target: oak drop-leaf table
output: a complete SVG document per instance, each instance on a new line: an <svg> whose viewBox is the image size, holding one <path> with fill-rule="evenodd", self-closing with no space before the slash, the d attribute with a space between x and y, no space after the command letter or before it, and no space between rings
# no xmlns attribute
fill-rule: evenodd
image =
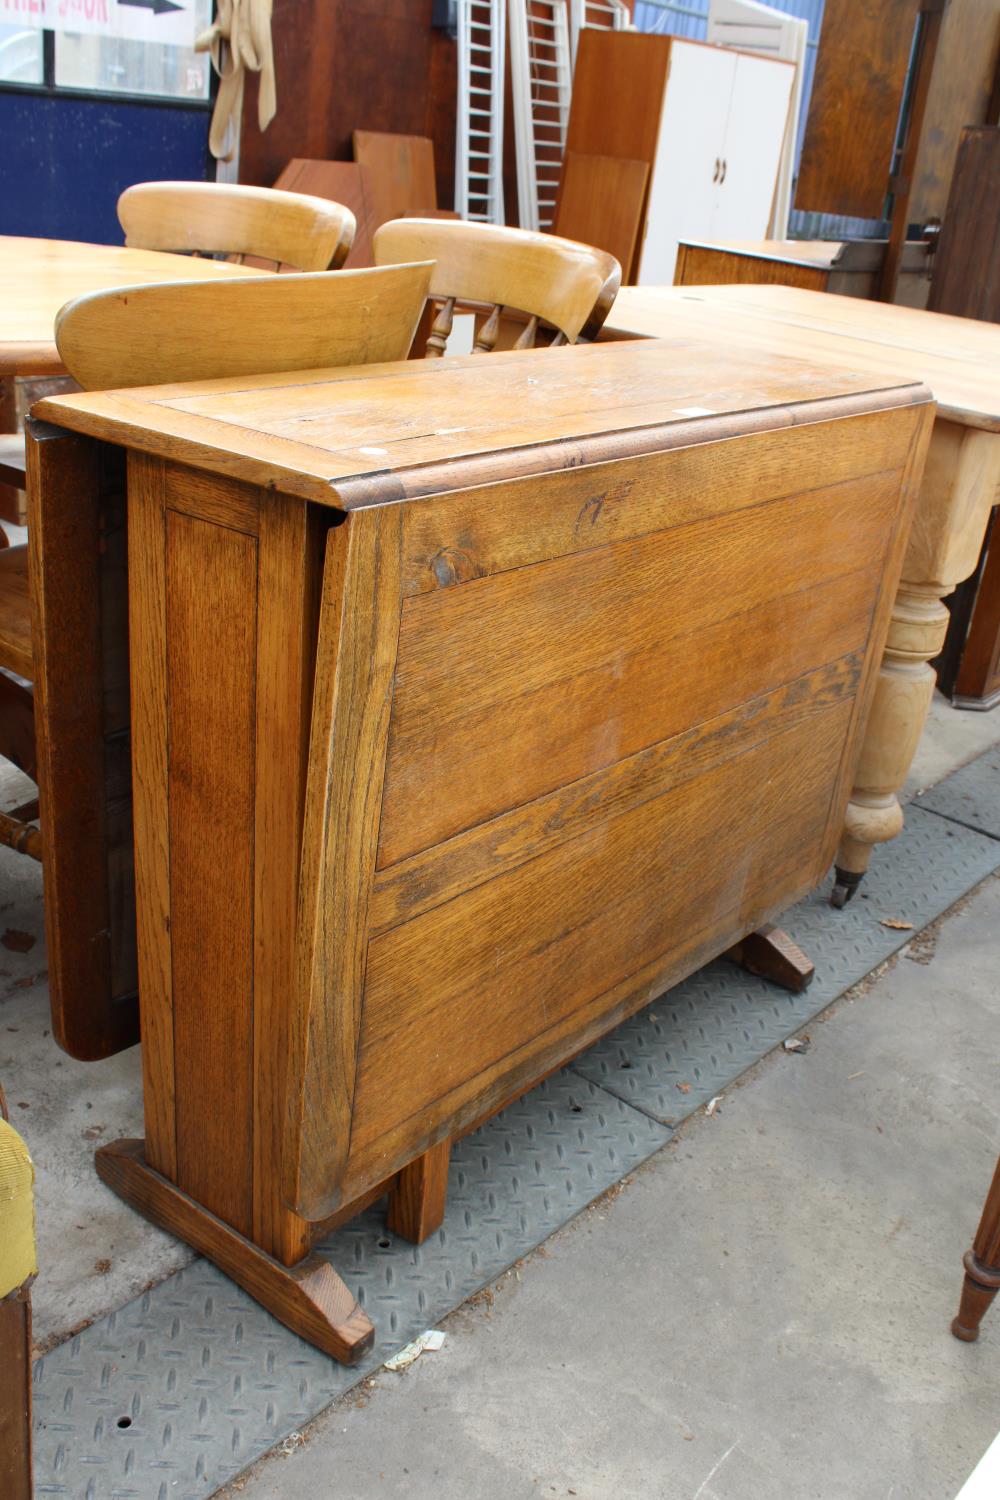
<svg viewBox="0 0 1000 1500"><path fill-rule="evenodd" d="M759 928L818 882L833 858L882 651L934 408L921 385L667 339L54 398L36 406L28 443L41 668L47 663L46 578L127 520L136 909L146 1137L100 1150L99 1171L120 1194L214 1260L289 1325L340 1359L356 1359L373 1333L334 1269L309 1253L318 1235L388 1191L392 1226L419 1241L443 1215L449 1144L673 983ZM122 555L99 579L103 611L95 704L121 702L124 649ZM59 864L47 869L50 961L60 980L61 1035L86 1031L59 950ZM42 693L53 753L41 773L45 838L59 842L59 704Z"/></svg>

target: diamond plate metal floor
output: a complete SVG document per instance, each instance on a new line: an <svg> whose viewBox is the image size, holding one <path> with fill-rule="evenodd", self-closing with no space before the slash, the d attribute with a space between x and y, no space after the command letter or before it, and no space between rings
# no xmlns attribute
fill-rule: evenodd
<svg viewBox="0 0 1000 1500"><path fill-rule="evenodd" d="M208 1263L200 1260L43 1357L35 1366L36 1492L82 1500L201 1500L323 1409L397 1349L498 1275L663 1145L676 1125L911 938L912 932L881 926L883 919L908 921L919 930L1000 865L1000 759L993 751L909 807L904 834L877 854L871 885L841 913L829 908L826 888L787 913L782 922L816 962L817 980L803 996L789 996L723 961L707 966L452 1150L447 1220L439 1233L419 1249L388 1235L379 1204L322 1245L375 1321L379 1340L368 1362L347 1372L292 1335Z"/></svg>
<svg viewBox="0 0 1000 1500"><path fill-rule="evenodd" d="M592 1046L572 1065L578 1072L654 1118L675 1125L690 1115L857 981L912 939L914 932L882 926L883 919L910 922L914 931L926 925L1000 865L1000 844L991 838L910 804L901 836L875 852L871 877L839 914L828 905L829 882L783 915L781 925L808 954L817 968L813 984L800 995L789 994L721 959L705 967ZM994 771L995 796L1000 798L1000 772Z"/></svg>
<svg viewBox="0 0 1000 1500"><path fill-rule="evenodd" d="M208 1495L317 1413L415 1336L502 1272L659 1148L671 1130L565 1069L453 1148L446 1220L440 1231L418 1248L386 1232L383 1207L377 1205L317 1247L329 1255L375 1323L379 1340L367 1361L348 1371L291 1334L215 1268L201 1259L35 1363L35 1493L93 1500L187 1500Z"/></svg>
<svg viewBox="0 0 1000 1500"><path fill-rule="evenodd" d="M1000 839L1000 747L985 753L917 798L915 805Z"/></svg>

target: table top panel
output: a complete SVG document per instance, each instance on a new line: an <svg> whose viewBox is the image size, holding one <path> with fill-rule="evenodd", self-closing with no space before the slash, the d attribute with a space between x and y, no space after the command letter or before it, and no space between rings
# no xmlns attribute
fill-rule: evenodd
<svg viewBox="0 0 1000 1500"><path fill-rule="evenodd" d="M67 301L85 294L124 285L262 275L262 271L239 265L167 253L68 241L0 236L0 378L18 374L58 374L62 368L55 348L54 329L56 314Z"/></svg>
<svg viewBox="0 0 1000 1500"><path fill-rule="evenodd" d="M518 473L529 473L617 456L616 446L633 452L706 440L928 399L926 389L912 382L740 349L728 350L725 359L701 338L678 337L643 340L342 369L57 397L38 403L35 415L100 438L299 494L343 509Z"/></svg>
<svg viewBox="0 0 1000 1500"><path fill-rule="evenodd" d="M965 425L1000 432L1000 325L867 300L777 285L733 284L713 286L623 287L612 309L605 335L661 337L681 334L705 339L713 345L797 356L866 372L925 382L938 402L941 415Z"/></svg>

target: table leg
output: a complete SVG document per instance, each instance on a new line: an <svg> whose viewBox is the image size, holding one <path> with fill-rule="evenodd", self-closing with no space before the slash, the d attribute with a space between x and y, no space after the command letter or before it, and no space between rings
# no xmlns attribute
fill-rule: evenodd
<svg viewBox="0 0 1000 1500"><path fill-rule="evenodd" d="M16 387L13 378L0 379L0 434L10 434L18 431L17 414ZM8 484L0 484L0 521L10 521L18 525L23 516L24 494Z"/></svg>
<svg viewBox="0 0 1000 1500"><path fill-rule="evenodd" d="M295 987L297 896L320 575L328 521L299 499L135 454L128 455L129 630L136 858L136 910L142 1032L145 1140L112 1142L97 1154L101 1178L135 1208L209 1257L296 1332L350 1364L372 1344L372 1326L332 1267L310 1254L310 1246L329 1224L304 1219L285 1204L280 1189L280 1152L285 1103L290 998ZM353 1213L391 1188L389 1179L362 1201L337 1206Z"/></svg>
<svg viewBox="0 0 1000 1500"><path fill-rule="evenodd" d="M30 1289L22 1287L0 1300L0 1367L4 1371L0 1383L0 1491L7 1500L32 1500L31 1364L31 1312Z"/></svg>
<svg viewBox="0 0 1000 1500"><path fill-rule="evenodd" d="M138 1041L132 817L129 772L129 701L124 468L119 450L29 420L27 440L31 510L30 526L35 735L45 874L45 912L53 1031L60 1045L77 1059L92 1060L108 1056Z"/></svg>
<svg viewBox="0 0 1000 1500"><path fill-rule="evenodd" d="M415 1159L400 1171L390 1191L387 1224L390 1231L416 1244L423 1243L441 1224L445 1214L451 1141L445 1140Z"/></svg>
<svg viewBox="0 0 1000 1500"><path fill-rule="evenodd" d="M1000 1161L998 1161L973 1245L964 1258L965 1273L959 1312L950 1326L955 1338L969 1342L977 1340L981 1320L1000 1288Z"/></svg>
<svg viewBox="0 0 1000 1500"><path fill-rule="evenodd" d="M865 734L836 863L833 906L843 907L864 877L874 845L896 837L904 823L898 797L921 736L934 689L936 675L928 663L941 649L950 618L942 600L975 569L989 516L1000 492L1000 435L938 419L934 426L923 482L891 620L886 647Z"/></svg>

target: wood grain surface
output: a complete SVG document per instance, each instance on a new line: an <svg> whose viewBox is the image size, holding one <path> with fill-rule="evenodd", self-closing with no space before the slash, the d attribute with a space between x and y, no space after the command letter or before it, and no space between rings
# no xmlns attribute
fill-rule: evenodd
<svg viewBox="0 0 1000 1500"><path fill-rule="evenodd" d="M352 210L330 199L237 183L156 181L135 184L122 192L116 208L130 248L204 255L249 256L271 263L272 271L285 264L304 272L321 272L341 266L352 244L356 227Z"/></svg>
<svg viewBox="0 0 1000 1500"><path fill-rule="evenodd" d="M265 276L220 285L217 281L162 284L93 294L63 308L56 319L56 340L61 361L83 388L94 389L229 377L273 371L309 370L331 365L359 365L406 359L426 298L433 266L427 263L324 274Z"/></svg>
<svg viewBox="0 0 1000 1500"><path fill-rule="evenodd" d="M253 1089L252 962L253 934L253 779L255 716L253 657L257 563L255 539L236 531L167 511L164 528L165 574L166 685L170 755L170 929L178 1178L199 1201L242 1233L250 1232L252 1220ZM226 1109L207 1112L200 1106L223 1074L227 1079Z"/></svg>
<svg viewBox="0 0 1000 1500"><path fill-rule="evenodd" d="M32 1421L31 1398L32 1362L30 1290L26 1288L0 1299L0 1353L3 1363L3 1380L0 1384L0 1487L7 1500L32 1500Z"/></svg>
<svg viewBox="0 0 1000 1500"><path fill-rule="evenodd" d="M98 1149L95 1159L98 1173L107 1185L159 1227L183 1239L216 1264L287 1327L342 1363L354 1364L373 1346L374 1327L330 1262L314 1254L289 1270L150 1167L145 1159L142 1140L119 1140Z"/></svg>
<svg viewBox="0 0 1000 1500"><path fill-rule="evenodd" d="M374 871L399 617L402 510L396 506L362 511L328 536L320 619L301 863L297 997L290 1028L288 1083L289 1108L282 1184L286 1200L307 1218L318 1219L338 1205L326 1202L325 1184L342 1172L349 1147L359 1032L364 994L368 908Z"/></svg>
<svg viewBox="0 0 1000 1500"><path fill-rule="evenodd" d="M135 1043L139 1036L131 786L129 771L129 685L124 463L122 453L29 421L31 623L39 795L44 847L47 949L53 1032L60 1045L74 1057L89 1060L105 1057Z"/></svg>
<svg viewBox="0 0 1000 1500"><path fill-rule="evenodd" d="M693 319L676 332L663 317L661 291L626 288L626 308L648 308L668 337L632 343L604 343L559 349L449 358L428 367L416 362L286 377L265 376L129 392L81 393L39 402L38 414L62 426L254 484L276 483L283 491L343 510L416 495L509 477L698 443L719 435L718 418L732 417L733 433L793 425L792 407L805 399L817 420L823 401L848 401L851 414L924 399L914 375L893 374L891 355L859 365L850 344L823 366L807 356L810 341L800 336L792 358L778 352L774 342L748 329L737 348L729 337L724 361ZM611 313L616 330L634 322L640 337L648 331L647 319Z"/></svg>
<svg viewBox="0 0 1000 1500"><path fill-rule="evenodd" d="M662 338L668 336L702 341L716 349L732 348L736 329L740 349L780 361L789 356L840 369L848 365L860 375L923 381L935 397L941 418L988 431L1000 431L1000 326L883 303L784 286L737 285L674 288L622 288L603 336Z"/></svg>
<svg viewBox="0 0 1000 1500"><path fill-rule="evenodd" d="M344 263L344 268L351 269L372 265L372 235L378 223L371 179L367 168L357 162L316 160L296 157L288 162L274 181L275 188L318 196L343 204L352 210L356 223L355 237Z"/></svg>
<svg viewBox="0 0 1000 1500"><path fill-rule="evenodd" d="M961 133L941 239L936 255L928 307L935 311L1000 324L1000 124L966 129Z"/></svg>
<svg viewBox="0 0 1000 1500"><path fill-rule="evenodd" d="M884 218L894 146L919 0L826 0L795 196L796 209L872 219Z"/></svg>
<svg viewBox="0 0 1000 1500"><path fill-rule="evenodd" d="M449 1142L674 982L764 924L817 882L833 856L884 639L913 501L912 468L932 412L925 388L898 376L709 343L685 330L668 338L469 359L228 381L47 401L48 414L130 449L136 814L147 1099L147 1148L115 1148L101 1167L118 1192L209 1255L321 1348L333 1343L280 1264L300 1258L316 1227L389 1189L393 1227L419 1241L441 1221Z"/></svg>
<svg viewBox="0 0 1000 1500"><path fill-rule="evenodd" d="M799 287L820 291L826 290L830 273L830 266L817 259L797 258L799 253L794 245L789 245L789 259L743 253L734 249L682 243L679 247L674 277L674 285L709 285L751 282Z"/></svg>
<svg viewBox="0 0 1000 1500"><path fill-rule="evenodd" d="M599 247L615 257L623 269L623 280L628 280L634 263L650 171L649 161L601 155L588 155L568 149L564 155L553 229L557 235Z"/></svg>
<svg viewBox="0 0 1000 1500"><path fill-rule="evenodd" d="M998 124L996 115L990 116L990 101L1000 67L1000 6L996 0L950 0L945 9L915 165L908 213L911 221L923 226L934 217L942 218L946 212L956 154L964 127Z"/></svg>

